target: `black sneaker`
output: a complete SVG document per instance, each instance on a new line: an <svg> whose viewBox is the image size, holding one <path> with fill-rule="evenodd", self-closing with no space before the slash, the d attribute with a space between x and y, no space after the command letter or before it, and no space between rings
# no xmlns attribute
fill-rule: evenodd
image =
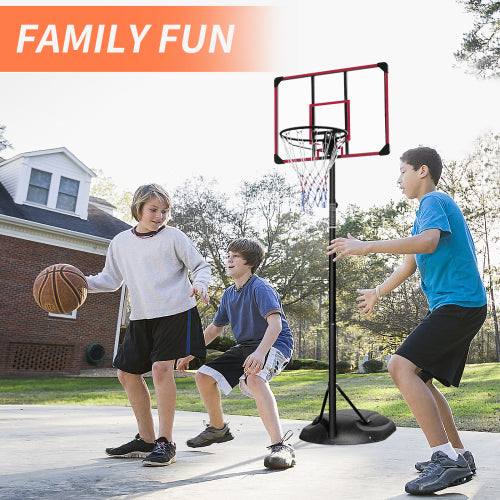
<svg viewBox="0 0 500 500"><path fill-rule="evenodd" d="M137 434L133 440L127 443L115 448L106 448L106 452L109 456L119 458L143 458L147 456L153 451L154 447L154 443L147 443Z"/></svg>
<svg viewBox="0 0 500 500"><path fill-rule="evenodd" d="M169 441L163 437L159 437L155 442L154 448L153 452L146 457L142 462L143 466L166 466L171 464L176 461L176 447L175 443Z"/></svg>
<svg viewBox="0 0 500 500"><path fill-rule="evenodd" d="M290 444L285 444L285 441L289 439L293 435L292 431L287 431L280 441L266 448L271 450L264 460L264 467L271 469L285 469L294 466L296 462L295 457L295 452L293 448Z"/></svg>
<svg viewBox="0 0 500 500"><path fill-rule="evenodd" d="M410 494L419 495L426 495L454 486L470 481L473 475L467 463L461 454L457 460L449 458L444 452L438 451L433 453L430 463L420 474L418 478L407 483L405 487L405 491Z"/></svg>
<svg viewBox="0 0 500 500"><path fill-rule="evenodd" d="M206 424L206 427L200 434L193 438L188 440L186 444L190 447L194 448L201 447L205 447L210 445L214 443L220 443L228 441L235 439L234 438L229 429L227 422L222 429L217 429Z"/></svg>
<svg viewBox="0 0 500 500"><path fill-rule="evenodd" d="M469 451L464 451L463 456L468 465L471 470L471 471L474 475L476 472L476 467L472 453ZM422 462L418 462L415 464L415 468L420 472L422 472L430 463L430 461L426 461Z"/></svg>

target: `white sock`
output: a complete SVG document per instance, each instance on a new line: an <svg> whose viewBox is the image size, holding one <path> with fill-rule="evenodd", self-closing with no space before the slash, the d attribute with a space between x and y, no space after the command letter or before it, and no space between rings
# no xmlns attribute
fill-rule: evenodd
<svg viewBox="0 0 500 500"><path fill-rule="evenodd" d="M433 447L431 447L431 452L433 453L437 451L440 451L444 453L450 458L454 460L458 460L458 455L454 448L452 446L450 442L445 443L445 444Z"/></svg>
<svg viewBox="0 0 500 500"><path fill-rule="evenodd" d="M458 454L462 454L462 455L467 451L469 450L462 448L454 448L456 453Z"/></svg>

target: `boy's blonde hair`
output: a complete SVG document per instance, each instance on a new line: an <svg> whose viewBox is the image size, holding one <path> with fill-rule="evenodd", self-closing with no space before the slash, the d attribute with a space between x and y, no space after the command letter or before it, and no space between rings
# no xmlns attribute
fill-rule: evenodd
<svg viewBox="0 0 500 500"><path fill-rule="evenodd" d="M264 248L259 241L245 238L240 238L232 241L228 247L228 251L241 254L247 265L251 265L251 273L254 274L264 258L265 253Z"/></svg>
<svg viewBox="0 0 500 500"><path fill-rule="evenodd" d="M140 216L143 205L155 197L165 204L168 212L166 222L170 219L171 206L172 206L170 197L166 190L161 186L153 183L153 184L142 185L135 191L131 207L131 213L134 219L138 221L140 220Z"/></svg>

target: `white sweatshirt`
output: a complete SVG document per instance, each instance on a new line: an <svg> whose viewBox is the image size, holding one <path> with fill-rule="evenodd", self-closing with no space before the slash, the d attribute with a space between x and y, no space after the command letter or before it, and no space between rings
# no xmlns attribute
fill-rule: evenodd
<svg viewBox="0 0 500 500"><path fill-rule="evenodd" d="M148 319L172 315L188 310L196 305L195 297L189 297L189 291L192 285L188 277L189 269L194 285L200 285L206 292L210 281L210 266L183 232L171 226L167 226L153 237L140 238L133 234L131 228L115 236L109 246L103 271L95 276L88 276L89 293L108 292L115 291L124 284L128 287L130 295L131 311L130 320Z"/></svg>

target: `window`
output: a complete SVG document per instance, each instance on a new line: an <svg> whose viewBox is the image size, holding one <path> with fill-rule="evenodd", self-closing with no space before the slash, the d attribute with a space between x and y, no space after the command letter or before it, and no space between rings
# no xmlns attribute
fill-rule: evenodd
<svg viewBox="0 0 500 500"><path fill-rule="evenodd" d="M33 168L31 172L27 196L27 200L35 203L43 205L47 205L48 198L50 185L51 181L51 173L39 170Z"/></svg>
<svg viewBox="0 0 500 500"><path fill-rule="evenodd" d="M65 314L48 313L49 316L51 317L67 319L76 319L77 315L77 309L74 310L70 312Z"/></svg>
<svg viewBox="0 0 500 500"><path fill-rule="evenodd" d="M79 181L78 181L63 177L61 177L57 201L56 207L59 209L71 212L75 212L79 188Z"/></svg>

